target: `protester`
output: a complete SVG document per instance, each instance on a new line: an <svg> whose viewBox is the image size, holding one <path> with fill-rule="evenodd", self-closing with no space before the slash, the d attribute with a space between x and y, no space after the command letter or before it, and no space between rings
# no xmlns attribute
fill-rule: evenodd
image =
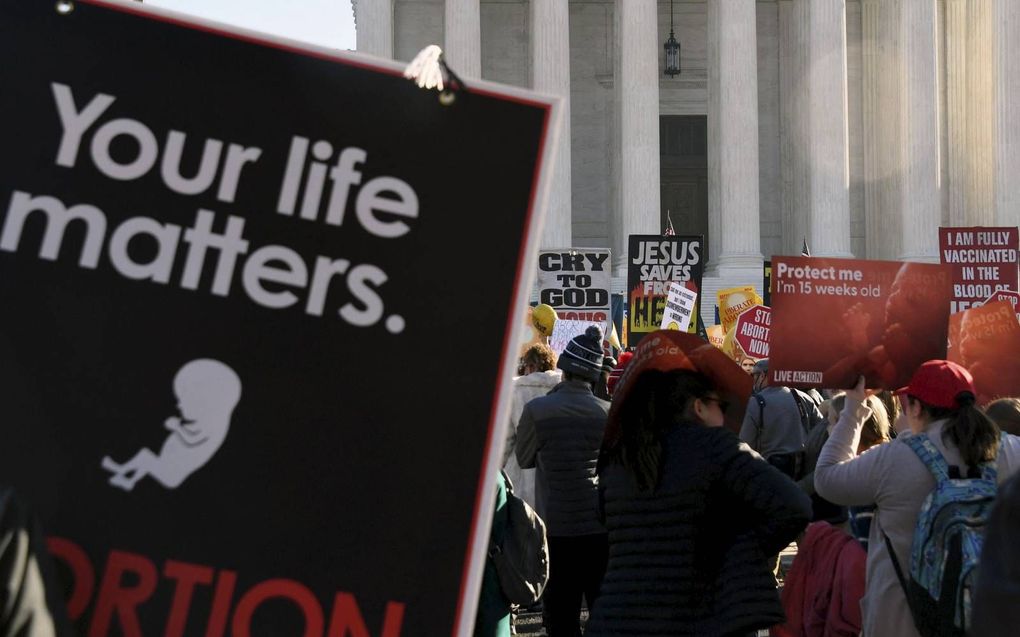
<svg viewBox="0 0 1020 637"><path fill-rule="evenodd" d="M985 412L988 417L998 425L1001 430L1013 435L1020 435L1020 399L1011 397L1009 398L1000 398L989 403L985 408Z"/></svg>
<svg viewBox="0 0 1020 637"><path fill-rule="evenodd" d="M540 304L534 307L528 307L525 318L526 328L522 333L523 340L519 346L520 358L532 346L538 344L548 345L558 317L555 309L546 304ZM519 369L519 373L523 375L523 371Z"/></svg>
<svg viewBox="0 0 1020 637"><path fill-rule="evenodd" d="M749 374L753 374L754 367L756 360L752 358L748 357L743 357L740 362L740 365L743 370L744 371Z"/></svg>
<svg viewBox="0 0 1020 637"><path fill-rule="evenodd" d="M611 397L616 385L626 369L628 364L633 357L633 352L629 351L625 351L620 354L618 362L616 366L610 374L607 380L607 389Z"/></svg>
<svg viewBox="0 0 1020 637"><path fill-rule="evenodd" d="M891 390L883 390L876 393L875 397L882 402L886 410L889 423L895 424L899 418L901 413L900 403ZM891 427L887 433L889 439L897 435L895 427Z"/></svg>
<svg viewBox="0 0 1020 637"><path fill-rule="evenodd" d="M534 508L536 507L535 484L535 469L521 469L514 452L516 444L518 424L525 405L533 399L546 394L562 380L560 370L556 369L556 356L551 348L543 344L535 344L528 348L521 359L523 375L514 379L512 385L510 425L503 460L504 468L514 485L514 492Z"/></svg>
<svg viewBox="0 0 1020 637"><path fill-rule="evenodd" d="M890 441L891 425L885 409L885 404L878 395L867 397L866 402L872 413L865 421L857 448L857 456L873 447ZM874 503L866 505L849 506L849 520L851 533L867 551L871 524L874 517L875 506ZM845 406L845 393L833 398L833 411L830 418L834 426Z"/></svg>
<svg viewBox="0 0 1020 637"><path fill-rule="evenodd" d="M593 385L599 380L603 365L602 332L594 325L570 341L558 359L557 365L563 372L563 380L545 396L536 398L525 405L518 428L516 456L521 468L537 467L536 480L537 511L547 524L550 567L550 578L543 597L544 624L549 637L573 637L580 634L580 613L582 596L590 609L595 604L607 559L607 535L597 513L598 497L595 469L610 404L593 394Z"/></svg>
<svg viewBox="0 0 1020 637"><path fill-rule="evenodd" d="M769 359L762 359L755 364L753 374L755 393L749 401L740 432L740 439L791 478L798 479L803 476L804 446L807 435L816 425L824 423L824 419L813 400L807 397L798 390L769 384L768 379Z"/></svg>
<svg viewBox="0 0 1020 637"><path fill-rule="evenodd" d="M599 378L594 387L594 394L599 398L605 400L610 400L610 394L608 386L608 379L618 364L607 348L603 358L603 364Z"/></svg>
<svg viewBox="0 0 1020 637"><path fill-rule="evenodd" d="M787 620L784 625L774 628L771 634L776 637L855 637L861 633L861 616L860 601L865 589L866 551L844 531L825 522L811 523L803 539L798 540L798 552L783 585L782 600Z"/></svg>
<svg viewBox="0 0 1020 637"><path fill-rule="evenodd" d="M599 461L599 484L603 494L606 525L610 533L610 558L600 597L591 614L586 635L593 637L628 635L743 635L782 622L783 614L767 558L786 546L807 525L811 503L795 484L755 454L724 426L727 408L736 393L746 398L751 379L719 350L690 334L662 331L646 335L617 390ZM742 393L721 381L733 377L744 383ZM722 372L708 364L714 354ZM687 354L669 354L681 349ZM733 407L738 413L743 401Z"/></svg>
<svg viewBox="0 0 1020 637"><path fill-rule="evenodd" d="M818 493L830 500L845 505L866 505L875 502L877 509L870 530L866 593L862 603L864 619L863 633L871 637L907 637L919 635L907 604L905 595L883 537L888 536L895 558L904 569L909 569L912 543L922 505L936 484L933 475L904 438L874 447L858 456L856 452L864 423L872 414L862 376L856 387L846 393L846 405L823 450L815 471L815 483ZM1000 446L997 427L975 407L973 379L965 369L949 361L928 361L919 367L908 384L897 392L913 437L924 433L948 464L959 468L962 475L968 475L985 461L997 460L999 480L1004 480L1020 468L1020 439L1010 437Z"/></svg>
<svg viewBox="0 0 1020 637"><path fill-rule="evenodd" d="M1000 487L1000 493L987 525L983 551L990 558L983 561L979 571L978 584L974 595L972 635L976 637L1013 637L1020 627L1020 546L1015 535L1020 527L1020 472Z"/></svg>
<svg viewBox="0 0 1020 637"><path fill-rule="evenodd" d="M491 557L486 560L484 571L474 632L474 637L509 637L511 633L511 604L503 593L496 567ZM502 546L506 529L507 508L507 490L505 480L501 471L496 482L497 492L490 535L490 543L496 546Z"/></svg>
<svg viewBox="0 0 1020 637"><path fill-rule="evenodd" d="M44 637L72 635L67 619L62 591L53 578L52 566L45 548L43 538L32 517L10 487L0 487L0 637Z"/></svg>

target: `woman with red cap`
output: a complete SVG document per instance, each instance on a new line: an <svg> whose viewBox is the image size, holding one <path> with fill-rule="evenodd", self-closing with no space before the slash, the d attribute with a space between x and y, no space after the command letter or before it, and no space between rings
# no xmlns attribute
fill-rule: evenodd
<svg viewBox="0 0 1020 637"><path fill-rule="evenodd" d="M841 505L877 505L869 536L865 595L862 601L863 633L869 637L910 637L919 635L894 564L894 558L908 580L914 534L924 502L936 485L936 479L912 444L933 448L949 467L949 474L959 471L961 477L977 477L989 463L996 464L1000 483L1020 468L1020 439L1008 435L1001 439L998 428L975 405L975 390L972 377L964 367L945 360L932 360L921 364L906 387L896 390L910 431L891 442L871 448L856 457L862 426L870 415L863 378L846 395L846 404L817 462L814 485L820 495Z"/></svg>
<svg viewBox="0 0 1020 637"><path fill-rule="evenodd" d="M659 635L744 636L782 622L783 614L767 559L789 544L810 520L811 502L798 486L752 451L736 435L751 388L751 378L721 351L691 334L660 330L644 337L615 392L598 463L599 488L609 541L608 567L586 630L586 636Z"/></svg>

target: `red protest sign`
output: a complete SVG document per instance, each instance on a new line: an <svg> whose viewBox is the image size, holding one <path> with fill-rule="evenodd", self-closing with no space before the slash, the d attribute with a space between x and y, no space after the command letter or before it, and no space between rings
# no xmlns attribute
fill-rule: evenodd
<svg viewBox="0 0 1020 637"><path fill-rule="evenodd" d="M1020 293L1012 290L1003 290L992 294L985 302L986 304L998 301L1005 301L1011 304L1017 314L1018 321L1020 321Z"/></svg>
<svg viewBox="0 0 1020 637"><path fill-rule="evenodd" d="M945 358L952 275L947 265L803 257L775 257L773 269L770 382L782 385L837 388L853 386L858 376L864 374L871 388L897 388L906 384L915 369L925 360Z"/></svg>
<svg viewBox="0 0 1020 637"><path fill-rule="evenodd" d="M769 357L769 350L771 323L771 308L763 306L754 306L740 314L736 323L735 339L745 353L750 357L761 359Z"/></svg>
<svg viewBox="0 0 1020 637"><path fill-rule="evenodd" d="M978 404L984 404L1000 397L1020 395L1020 324L1009 301L991 301L987 304L950 316L950 323L948 359L963 365L969 369L974 377Z"/></svg>
<svg viewBox="0 0 1020 637"><path fill-rule="evenodd" d="M996 291L1018 289L1018 245L1020 241L1020 233L1016 227L942 227L940 231L940 262L952 266L953 288L951 312L959 312L981 304Z"/></svg>

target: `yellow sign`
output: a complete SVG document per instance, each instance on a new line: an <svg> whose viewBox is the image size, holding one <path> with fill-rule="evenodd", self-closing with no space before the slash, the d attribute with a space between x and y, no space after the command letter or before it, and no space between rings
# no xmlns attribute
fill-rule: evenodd
<svg viewBox="0 0 1020 637"><path fill-rule="evenodd" d="M720 320L724 333L730 333L735 326L739 315L748 309L756 305L764 305L763 300L757 293L753 285L747 285L718 291L717 295L719 308Z"/></svg>

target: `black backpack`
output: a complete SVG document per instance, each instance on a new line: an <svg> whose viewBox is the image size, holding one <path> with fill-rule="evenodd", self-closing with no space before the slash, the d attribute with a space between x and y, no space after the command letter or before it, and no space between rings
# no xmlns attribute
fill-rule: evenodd
<svg viewBox="0 0 1020 637"><path fill-rule="evenodd" d="M506 505L507 513L502 544L491 541L488 554L496 569L503 593L510 602L524 606L532 605L540 599L549 578L549 557L545 523L530 505L513 493L513 484L504 471L503 476L506 483L507 500Z"/></svg>
<svg viewBox="0 0 1020 637"><path fill-rule="evenodd" d="M802 450L796 453L772 455L767 461L793 480L797 481L804 477L805 454ZM813 403L810 397L801 394L796 388L790 388L790 392L798 409L802 428L806 437L811 432L811 420L804 403L805 399ZM756 435L757 439L756 446L760 443L761 434L764 427L764 413L766 401L760 392L753 392L752 396L756 399L759 407L759 417Z"/></svg>

